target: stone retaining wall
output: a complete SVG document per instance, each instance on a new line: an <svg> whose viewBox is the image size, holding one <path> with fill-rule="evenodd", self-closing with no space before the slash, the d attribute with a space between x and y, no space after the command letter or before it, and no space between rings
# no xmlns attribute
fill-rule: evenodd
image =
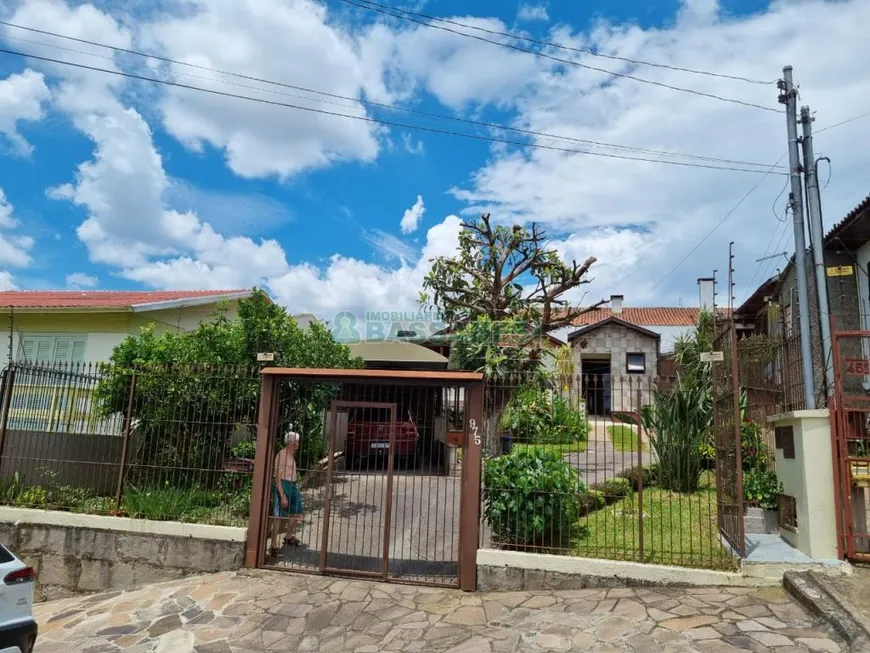
<svg viewBox="0 0 870 653"><path fill-rule="evenodd" d="M197 574L240 569L243 565L246 529L130 519L0 507L0 542L10 547L16 555L34 568L37 574L37 600L49 600L78 594L117 589L128 589L151 583Z"/></svg>

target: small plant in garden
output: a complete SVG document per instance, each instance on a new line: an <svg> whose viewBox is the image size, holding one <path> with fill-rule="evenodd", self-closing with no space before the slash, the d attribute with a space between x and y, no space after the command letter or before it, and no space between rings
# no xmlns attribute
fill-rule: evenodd
<svg viewBox="0 0 870 653"><path fill-rule="evenodd" d="M757 422L744 418L741 427L741 443L742 467L744 471L756 469L768 469L770 462L769 450L764 439L763 429Z"/></svg>
<svg viewBox="0 0 870 653"><path fill-rule="evenodd" d="M658 484L664 489L681 492L693 492L697 490L702 469L702 462L699 451L708 438L711 425L711 412L699 408L707 401L708 388L697 385L679 385L668 391L655 390L652 404L643 406L642 415L643 425L647 432L649 440L658 460L659 473Z"/></svg>
<svg viewBox="0 0 870 653"><path fill-rule="evenodd" d="M767 510L778 510L779 495L782 491L782 486L774 472L769 470L757 468L743 472L743 487L744 497L747 502Z"/></svg>
<svg viewBox="0 0 870 653"><path fill-rule="evenodd" d="M484 517L491 526L494 538L505 545L523 549L533 548L567 548L578 531L578 520L585 488L578 471L564 461L558 453L545 451L541 452L517 451L512 454L488 460L484 473L485 486L483 491Z"/></svg>
<svg viewBox="0 0 870 653"><path fill-rule="evenodd" d="M573 407L565 397L542 388L533 386L526 386L517 392L508 405L502 418L501 427L504 432L510 433L517 442L537 444L567 444L586 440L588 428L583 412Z"/></svg>

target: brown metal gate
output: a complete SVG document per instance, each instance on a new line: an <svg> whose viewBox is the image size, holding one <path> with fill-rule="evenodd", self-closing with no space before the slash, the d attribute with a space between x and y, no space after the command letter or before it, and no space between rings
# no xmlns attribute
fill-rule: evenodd
<svg viewBox="0 0 870 653"><path fill-rule="evenodd" d="M863 562L870 562L870 453L870 368L870 331L837 331L834 327L832 331L834 379L834 393L829 403L832 433L838 548L840 556Z"/></svg>
<svg viewBox="0 0 870 653"><path fill-rule="evenodd" d="M472 589L476 587L476 556L479 512L480 448L468 435L468 424L480 423L482 408L482 375L473 373L358 370L289 370L273 368L264 371L254 479L246 566ZM302 445L294 454L302 516L276 517L274 463L279 440L288 429L301 433ZM284 540L284 535L292 533L295 540Z"/></svg>
<svg viewBox="0 0 870 653"><path fill-rule="evenodd" d="M745 557L745 543L742 474L740 395L738 372L738 354L734 322L729 320L715 337L713 350L723 352L723 361L712 363L713 387L713 430L716 453L716 485L718 522L720 533L738 556Z"/></svg>

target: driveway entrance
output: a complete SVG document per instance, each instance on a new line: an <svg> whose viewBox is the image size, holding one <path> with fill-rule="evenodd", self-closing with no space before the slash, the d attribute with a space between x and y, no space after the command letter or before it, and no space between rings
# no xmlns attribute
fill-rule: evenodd
<svg viewBox="0 0 870 653"><path fill-rule="evenodd" d="M246 566L470 589L475 588L479 511L480 460L479 445L470 433L482 422L482 375L464 372L423 372L360 370L289 370L273 368L264 370L254 480ZM274 459L288 429L300 434L300 446L295 455L298 487L302 505L301 514L276 516Z"/></svg>

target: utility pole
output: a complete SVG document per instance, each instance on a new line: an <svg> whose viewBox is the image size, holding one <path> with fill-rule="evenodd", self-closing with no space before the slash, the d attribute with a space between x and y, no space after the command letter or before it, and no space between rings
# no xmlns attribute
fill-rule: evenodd
<svg viewBox="0 0 870 653"><path fill-rule="evenodd" d="M798 295L798 307L805 406L809 409L816 408L810 326L805 254L806 250L805 231L803 213L803 194L801 178L801 167L798 149L797 122L797 110L796 106L797 92L794 86L791 65L783 68L784 79L780 80L777 85L780 91L779 102L786 105L789 164L789 172L791 184L791 191L789 197L789 204L792 210L795 245L795 260Z"/></svg>
<svg viewBox="0 0 870 653"><path fill-rule="evenodd" d="M734 256L733 251L734 241L729 242L728 267L728 275L729 297L728 303L729 309L729 314L733 317L734 305L734 286L735 288L733 262Z"/></svg>
<svg viewBox="0 0 870 653"><path fill-rule="evenodd" d="M827 285L826 269L824 257L824 229L821 211L820 193L813 146L812 125L813 119L808 106L803 106L800 112L803 136L802 141L804 174L806 182L808 220L811 238L819 314L819 323L822 342L822 350L827 396L830 397L833 392L834 384L832 341L830 322L830 308Z"/></svg>

